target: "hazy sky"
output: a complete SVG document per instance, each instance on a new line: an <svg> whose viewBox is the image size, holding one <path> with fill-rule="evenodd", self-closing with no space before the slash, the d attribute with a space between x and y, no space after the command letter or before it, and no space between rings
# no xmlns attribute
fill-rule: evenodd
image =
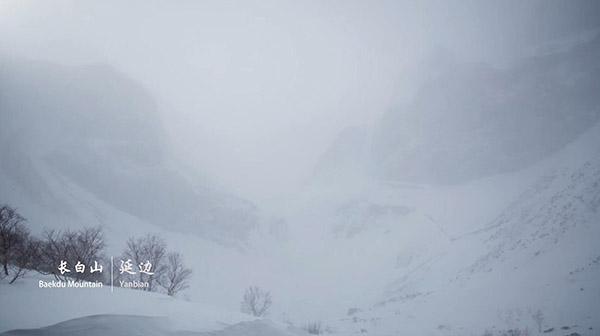
<svg viewBox="0 0 600 336"><path fill-rule="evenodd" d="M448 48L461 60L487 61L499 67L530 45L580 29L598 28L598 2L590 2L585 6L571 6L569 1L451 2L335 1L134 1L125 3L118 1L0 1L0 52L13 56L49 60L65 64L108 63L141 82L153 93L160 105L163 120L177 154L184 160L243 196L267 198L292 189L308 175L319 156L345 127L356 125L374 126L385 111L413 82L414 68L431 49L442 46Z"/></svg>

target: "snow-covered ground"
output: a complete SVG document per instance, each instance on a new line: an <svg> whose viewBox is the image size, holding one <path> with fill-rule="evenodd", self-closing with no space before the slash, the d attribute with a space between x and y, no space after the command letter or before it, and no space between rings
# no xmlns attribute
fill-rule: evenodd
<svg viewBox="0 0 600 336"><path fill-rule="evenodd" d="M168 248L182 253L194 273L189 289L174 298L161 294L117 288L73 289L38 289L38 281L52 279L35 273L11 285L0 283L0 331L31 329L9 332L15 335L143 334L154 335L283 335L304 334L298 327L320 321L326 333L345 335L359 333L371 335L482 335L486 330L499 334L502 330L527 328L533 333L595 335L600 328L600 133L595 95L576 112L585 116L562 140L551 144L543 143L548 131L534 122L548 105L534 109L523 131L512 134L477 126L460 135L473 142L469 134L478 134L476 150L461 145L449 148L497 158L482 139L502 137L514 147L527 139L529 126L537 135L533 144L549 145L527 164L517 157L509 160L519 164L497 169L496 163L447 184L406 181L364 175L373 167L362 165L370 156L369 134L357 129L344 134L317 168L310 184L289 196L256 206L189 175L164 149L156 125L139 125L138 135L121 130L117 136L78 114L89 105L78 100L66 105L43 85L36 88L58 106L62 117L84 130L73 134L42 122L44 115L34 106L20 104L42 120L31 126L27 117L10 119L12 124L0 124L0 130L28 130L14 139L0 132L8 146L1 148L3 160L0 164L0 201L17 207L35 235L45 228L75 228L98 225L105 229L108 255L119 256L127 238L153 232L166 240ZM274 303L268 317L275 322L257 320L238 312L245 287L256 285L271 291ZM396 142L397 124L388 124L391 137L379 145L390 151L385 163L392 169L405 160ZM582 56L591 67L569 73L569 79L588 80L578 87L588 90L597 78L597 60ZM96 111L107 126L137 119L133 106L112 114ZM98 76L137 92L138 88L113 72L84 69L83 79ZM507 92L499 91L493 81L489 94L500 100L487 111L491 113L515 92L523 95L513 84ZM554 132L571 116L563 105L551 125ZM432 118L421 126L433 127L445 110L432 107ZM443 135L427 131L436 145L447 142ZM544 102L547 92L532 84L537 97ZM479 124L479 107L486 107L489 101L470 110ZM581 52L600 49L598 38ZM139 141L148 136L159 143L155 147ZM451 96L470 95L470 90L457 90ZM500 123L504 127L518 118L513 115ZM422 149L425 160L437 154ZM67 86L75 91L79 84L76 79ZM28 92L5 86L26 97ZM454 157L453 167L464 164ZM112 98L101 97L121 108ZM437 172L442 167L426 165ZM144 95L133 95L143 102ZM574 89L573 97L583 93Z"/></svg>
<svg viewBox="0 0 600 336"><path fill-rule="evenodd" d="M455 211L444 214L442 205L435 214L432 204L415 207L415 211L432 220L413 218L402 221L403 229L392 228L390 234L397 230L397 263L391 272L397 277L390 283L380 302L349 315L338 329L347 332L367 330L369 334L386 335L393 331L404 331L410 334L482 334L486 330L530 329L536 335L539 329L531 316L540 311L544 317L541 328L551 335L565 335L565 329L584 335L594 335L600 327L600 248L598 241L600 230L600 127L596 127L561 151L528 170L471 183L472 187L494 181L496 190L506 192L514 186L518 192L516 197L502 197L489 188L478 189L487 192L469 200L470 204L462 209L461 202L453 202L450 195L464 195L460 193L439 194L448 197L439 199ZM491 200L497 201L497 209L490 208ZM433 217L437 227L432 227Z"/></svg>
<svg viewBox="0 0 600 336"><path fill-rule="evenodd" d="M554 328L550 335L563 335L563 326L582 335L591 335L600 328L600 244L599 208L600 198L600 128L598 124L562 150L527 169L480 179L453 186L420 185L366 180L354 185L321 187L309 186L293 197L272 205L279 219L265 219L260 229L251 236L245 249L235 249L194 236L164 231L108 205L70 181L57 178L50 169L40 171L49 188L78 213L49 212L34 202L27 203L17 184L6 178L3 185L13 188L10 201L29 211L47 215L47 222L57 227L76 227L83 224L101 224L106 228L110 254L118 254L126 238L144 232L154 232L164 236L170 246L183 253L195 273L191 288L177 299L158 294L117 288L113 294L107 289L39 289L36 282L43 277L35 274L13 285L0 284L0 295L6 304L0 308L1 330L48 327L42 334L66 334L66 330L109 324L110 329L129 321L148 333L166 334L179 331L202 332L221 330L228 326L242 333L270 334L259 330L274 328L273 334L288 332L285 324L246 323L252 318L237 313L243 289L252 283L271 290L275 302L270 318L300 326L312 321L321 321L325 330L342 335L365 332L371 335L387 335L405 332L416 335L448 335L481 334L487 329L496 331L517 328L537 329L531 316L540 310L544 315L543 330ZM30 221L34 232L42 230L35 218Z"/></svg>
<svg viewBox="0 0 600 336"><path fill-rule="evenodd" d="M116 287L111 291L110 285L99 288L39 288L39 281L52 281L54 277L41 275L36 273L13 285L0 284L0 295L6 304L0 315L0 332L17 329L31 329L10 332L6 335L178 335L209 335L240 335L297 335L303 332L280 323L256 319L247 315L199 303L176 299L163 294L152 293Z"/></svg>

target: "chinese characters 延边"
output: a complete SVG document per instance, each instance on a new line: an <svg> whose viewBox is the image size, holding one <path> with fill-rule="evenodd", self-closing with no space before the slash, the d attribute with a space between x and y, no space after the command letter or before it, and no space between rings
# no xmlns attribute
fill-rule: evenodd
<svg viewBox="0 0 600 336"><path fill-rule="evenodd" d="M121 265L119 270L121 275L125 272L129 273L130 274L137 274L135 273L137 272L133 271L133 267L131 259L127 259L127 261L123 261L123 260L120 261ZM138 269L139 273L143 273L146 274L151 275L155 274L151 270L152 265L149 260L144 263L142 262L138 265L139 271Z"/></svg>

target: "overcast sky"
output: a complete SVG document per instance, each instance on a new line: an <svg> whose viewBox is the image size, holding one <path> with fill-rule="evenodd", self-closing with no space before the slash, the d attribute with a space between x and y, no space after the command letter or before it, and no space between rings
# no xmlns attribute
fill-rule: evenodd
<svg viewBox="0 0 600 336"><path fill-rule="evenodd" d="M482 61L501 66L530 46L577 30L598 28L598 1L584 6L572 6L570 1L447 2L339 1L136 1L124 3L120 1L0 1L0 52L13 56L48 60L65 64L107 63L143 83L153 94L161 106L162 118L178 156L240 195L255 198L271 197L293 189L307 177L319 156L343 128L356 125L373 126L398 97L409 97L414 67L434 48L445 47L463 61Z"/></svg>

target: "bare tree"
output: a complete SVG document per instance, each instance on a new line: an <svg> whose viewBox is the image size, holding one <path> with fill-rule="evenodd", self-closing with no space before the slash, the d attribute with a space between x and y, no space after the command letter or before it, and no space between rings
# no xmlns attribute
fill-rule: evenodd
<svg viewBox="0 0 600 336"><path fill-rule="evenodd" d="M58 280L66 280L68 276L59 272L57 268L60 265L61 261L66 261L68 258L67 246L64 242L61 233L53 229L45 229L42 235L41 244L39 252L39 256L34 269L43 274L51 274Z"/></svg>
<svg viewBox="0 0 600 336"><path fill-rule="evenodd" d="M9 276L9 265L16 252L17 248L22 245L29 235L29 230L24 226L25 218L18 214L16 210L7 205L2 205L0 208L0 263L2 266L2 272L5 276Z"/></svg>
<svg viewBox="0 0 600 336"><path fill-rule="evenodd" d="M14 283L17 279L25 276L30 270L34 269L35 264L39 251L40 242L32 237L28 237L21 241L16 247L14 251L15 252L10 259L10 264L9 268L11 273L11 279L9 280L9 284Z"/></svg>
<svg viewBox="0 0 600 336"><path fill-rule="evenodd" d="M192 270L184 266L182 254L176 252L172 252L167 255L166 269L163 276L158 279L158 283L166 290L169 297L174 295L182 290L189 288L189 281L192 275Z"/></svg>
<svg viewBox="0 0 600 336"><path fill-rule="evenodd" d="M262 317L266 315L269 309L272 304L271 296L269 291L265 291L256 286L251 286L246 289L243 299L241 303L241 312L252 315L258 317Z"/></svg>
<svg viewBox="0 0 600 336"><path fill-rule="evenodd" d="M139 238L130 237L126 243L126 247L123 253L123 260L126 261L130 259L134 264L137 267L135 271L140 282L147 282L149 286L140 288L141 290L150 291L156 291L156 286L154 286L154 279L160 279L165 273L166 269L165 257L166 259L166 243L163 239L156 235L149 234ZM152 266L145 270L145 265ZM147 272L139 272L143 270Z"/></svg>
<svg viewBox="0 0 600 336"><path fill-rule="evenodd" d="M34 267L42 274L53 274L56 279L66 281L69 277L76 280L99 281L104 280L102 272L91 272L90 267L96 266L96 262L101 264L105 258L104 255L104 249L106 245L102 228L100 226L84 228L78 231L66 230L59 231L53 230L45 230L40 243L38 257ZM82 272L77 271L77 265L84 268ZM62 265L69 271L59 269Z"/></svg>
<svg viewBox="0 0 600 336"><path fill-rule="evenodd" d="M99 280L100 274L102 273L91 273L88 267L92 267L96 261L101 262L104 258L103 251L106 245L102 228L98 226L93 227L83 228L74 235L68 235L69 239L68 244L71 250L72 255L70 259L75 263L81 262L83 264L87 267L83 273L75 272L74 277L78 280Z"/></svg>
<svg viewBox="0 0 600 336"><path fill-rule="evenodd" d="M25 219L15 211L17 210L3 204L0 208L0 262L2 265L2 270L1 274L5 277L10 275L9 284L14 283L17 279L25 276L34 265L35 258L38 250L38 243L30 235L29 229L24 225Z"/></svg>
<svg viewBox="0 0 600 336"><path fill-rule="evenodd" d="M543 332L542 331L543 324L544 320L544 316L541 310L539 308L535 313L530 310L529 311L530 314L532 319L534 322L537 328L539 333Z"/></svg>
<svg viewBox="0 0 600 336"><path fill-rule="evenodd" d="M303 329L308 333L314 335L318 335L322 333L321 322L319 321L320 322L316 322L308 323Z"/></svg>

